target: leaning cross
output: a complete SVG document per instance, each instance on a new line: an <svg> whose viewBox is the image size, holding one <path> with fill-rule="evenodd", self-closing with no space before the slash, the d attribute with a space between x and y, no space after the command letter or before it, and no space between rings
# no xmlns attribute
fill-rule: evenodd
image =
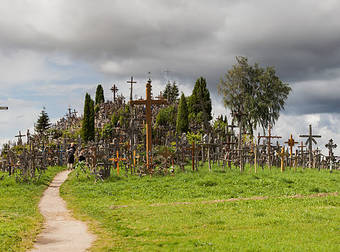
<svg viewBox="0 0 340 252"><path fill-rule="evenodd" d="M115 103L116 99L116 94L118 91L118 89L116 85L114 84L111 88L110 90L113 92L113 100Z"/></svg>
<svg viewBox="0 0 340 252"><path fill-rule="evenodd" d="M271 170L271 154L272 156L271 151L271 139L277 138L281 138L281 136L272 136L271 133L271 125L269 125L268 128L268 136L260 136L259 134L258 138L260 139L261 138L266 138L267 140L267 146L268 154L267 152L268 158L268 165Z"/></svg>
<svg viewBox="0 0 340 252"><path fill-rule="evenodd" d="M309 168L313 167L312 166L313 158L312 147L312 143L317 144L316 140L313 138L321 138L321 136L319 135L313 135L312 132L312 125L309 125L309 135L300 135L300 137L307 138L306 144L308 144L309 154Z"/></svg>
<svg viewBox="0 0 340 252"><path fill-rule="evenodd" d="M146 109L146 149L147 163L147 167L150 171L151 167L151 163L152 141L152 105L160 105L167 104L167 100L164 99L160 100L153 100L151 96L151 87L152 89L151 83L151 79L149 79L146 85L146 99L144 100L138 100L132 101L131 99L130 103L132 106L135 105L145 105Z"/></svg>
<svg viewBox="0 0 340 252"><path fill-rule="evenodd" d="M133 93L133 84L136 84L138 82L134 81L133 76L132 76L130 80L126 82L129 83L131 85L130 90L130 101L132 101Z"/></svg>
<svg viewBox="0 0 340 252"><path fill-rule="evenodd" d="M290 154L289 152L290 156L290 166L292 166L292 160L293 148L295 144L298 144L298 142L295 142L295 140L293 138L291 133L290 137L287 142L284 143L287 143L290 148Z"/></svg>

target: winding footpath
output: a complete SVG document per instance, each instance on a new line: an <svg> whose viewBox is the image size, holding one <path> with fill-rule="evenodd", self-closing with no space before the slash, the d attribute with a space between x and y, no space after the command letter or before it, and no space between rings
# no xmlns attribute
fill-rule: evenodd
<svg viewBox="0 0 340 252"><path fill-rule="evenodd" d="M37 240L33 249L32 252L51 251L61 251L65 252L70 251L74 252L85 251L89 248L96 237L88 232L86 224L71 217L71 213L66 207L66 203L59 195L59 191L60 187L67 178L70 171L63 171L56 176L44 193L39 205L40 212L41 212L45 219L44 227L41 234L38 235Z"/></svg>

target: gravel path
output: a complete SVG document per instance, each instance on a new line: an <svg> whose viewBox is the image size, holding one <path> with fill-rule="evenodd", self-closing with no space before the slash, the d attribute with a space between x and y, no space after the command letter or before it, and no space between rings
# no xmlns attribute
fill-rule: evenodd
<svg viewBox="0 0 340 252"><path fill-rule="evenodd" d="M71 213L66 207L66 203L59 195L59 190L61 185L67 178L70 171L63 171L56 176L48 188L44 193L39 205L40 212L41 212L45 219L44 227L41 234L38 235L33 251L61 251L65 252L70 251L74 252L81 251L86 251L86 249L90 248L91 244L95 239L95 236L88 232L86 224L71 217Z"/></svg>

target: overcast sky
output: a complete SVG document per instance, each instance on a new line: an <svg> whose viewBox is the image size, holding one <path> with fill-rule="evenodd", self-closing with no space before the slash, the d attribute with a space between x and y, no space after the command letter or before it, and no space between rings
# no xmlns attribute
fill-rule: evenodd
<svg viewBox="0 0 340 252"><path fill-rule="evenodd" d="M89 91L93 96L97 83L104 85L106 99L111 99L110 88L114 82L124 96L129 96L127 81L132 74L137 80L135 94L139 97L145 94L145 82L150 71L155 95L164 88L164 83L169 79L178 83L181 91L189 95L197 78L203 75L207 80L209 89L213 98L214 114L226 113L216 89L217 82L235 62L235 55L247 56L251 63L257 62L262 66L274 66L283 81L291 84L293 91L287 102L286 108L273 130L287 140L291 132L299 142L298 134L307 134L309 124L313 125L314 132L321 135L320 148L331 138L340 143L339 117L340 94L340 0L291 0L281 1L267 0L247 1L225 0L174 0L170 1L154 0L133 1L129 0L2 0L0 12L0 106L9 106L9 111L0 111L0 143L10 140L20 130L25 132L34 125L43 106L54 121L65 114L68 106L82 111L84 94Z"/></svg>

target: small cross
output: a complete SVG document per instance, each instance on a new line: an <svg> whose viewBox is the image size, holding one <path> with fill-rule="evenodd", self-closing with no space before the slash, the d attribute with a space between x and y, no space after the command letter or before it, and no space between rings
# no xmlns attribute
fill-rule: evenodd
<svg viewBox="0 0 340 252"><path fill-rule="evenodd" d="M334 150L337 146L337 144L334 144L333 139L330 139L328 143L328 144L325 145L325 146L329 151L329 157L333 157L333 148Z"/></svg>
<svg viewBox="0 0 340 252"><path fill-rule="evenodd" d="M267 139L268 157L268 165L270 169L271 167L271 139L277 138L281 138L281 136L272 136L271 133L271 125L269 125L268 128L268 136L260 136L259 134L258 138L260 138L258 139L265 138Z"/></svg>
<svg viewBox="0 0 340 252"><path fill-rule="evenodd" d="M22 135L20 130L19 133L17 136L14 137L18 137L18 145L22 145L22 137L26 136L24 135Z"/></svg>
<svg viewBox="0 0 340 252"><path fill-rule="evenodd" d="M313 167L312 166L313 157L312 150L312 143L317 144L316 140L313 138L321 138L321 136L319 135L313 135L312 132L312 125L309 125L309 134L307 135L300 135L300 137L305 138L307 138L306 144L308 144L309 154L309 168Z"/></svg>
<svg viewBox="0 0 340 252"><path fill-rule="evenodd" d="M292 158L293 148L295 144L299 144L298 143L297 141L296 143L292 136L292 135L291 133L290 137L287 142L284 143L287 143L290 148L290 162L292 163ZM290 165L292 166L292 164Z"/></svg>

